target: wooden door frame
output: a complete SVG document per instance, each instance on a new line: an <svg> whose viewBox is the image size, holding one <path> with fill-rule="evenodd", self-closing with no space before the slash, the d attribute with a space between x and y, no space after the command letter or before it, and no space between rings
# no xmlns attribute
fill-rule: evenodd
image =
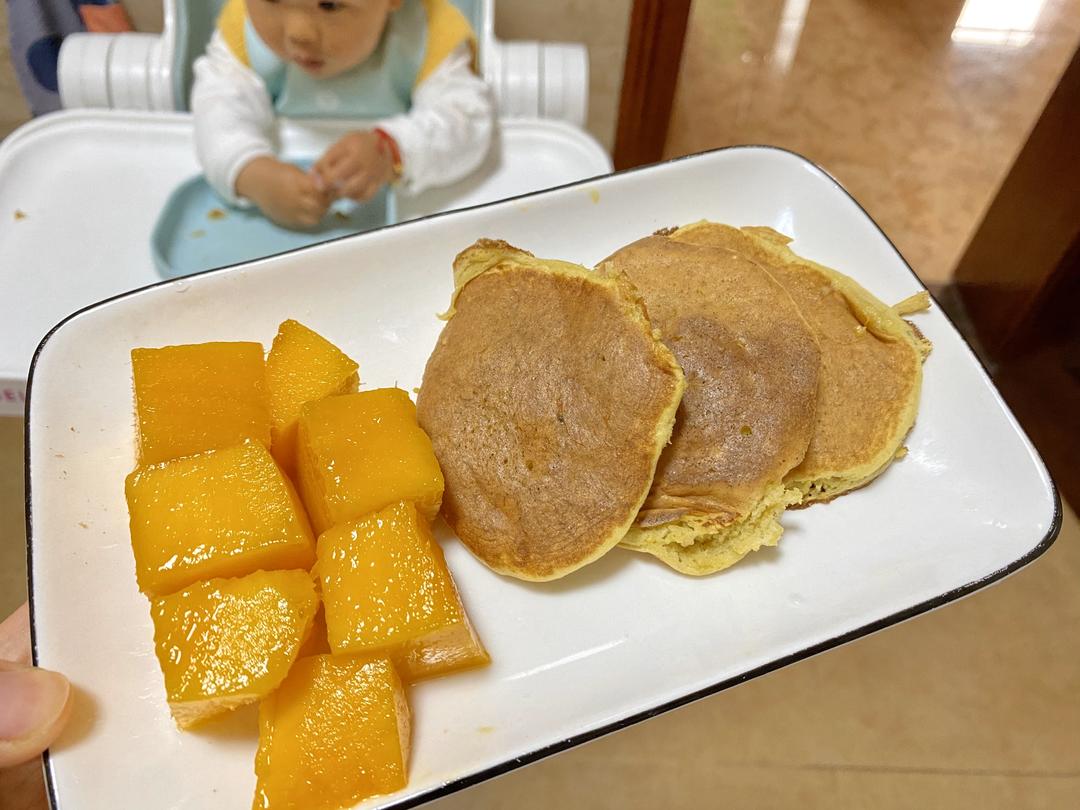
<svg viewBox="0 0 1080 810"><path fill-rule="evenodd" d="M691 0L633 0L613 159L616 170L657 162L662 159L680 66Z"/></svg>
<svg viewBox="0 0 1080 810"><path fill-rule="evenodd" d="M1053 318L1046 317L1066 283L1080 274L1080 53L1077 49L957 266L954 281L982 344L993 360L1006 360L1052 338ZM1068 311L1057 306L1058 318L1075 319L1077 302L1068 302Z"/></svg>

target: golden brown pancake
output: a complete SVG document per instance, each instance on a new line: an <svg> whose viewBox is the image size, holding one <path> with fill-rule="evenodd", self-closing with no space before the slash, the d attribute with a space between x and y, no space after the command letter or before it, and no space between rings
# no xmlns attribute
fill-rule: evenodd
<svg viewBox="0 0 1080 810"><path fill-rule="evenodd" d="M760 265L723 248L685 244L657 234L624 247L600 265L601 272L624 272L641 292L652 320L684 369L687 385L670 443L660 458L652 488L635 524L621 545L654 555L683 573L709 574L727 567L763 545L774 545L782 534L778 514L799 495L782 484L784 477L802 461L814 430L820 356L814 336L787 292Z"/></svg>
<svg viewBox="0 0 1080 810"><path fill-rule="evenodd" d="M786 484L800 491L803 503L830 499L864 485L880 474L897 455L916 417L921 387L922 365L932 346L902 315L928 307L929 298L925 291L890 309L852 279L832 269L804 259L788 249L789 238L768 227L735 228L706 221L681 227L670 235L680 242L728 248L761 264L788 291L811 326L821 347L823 361L814 434L802 463L788 474Z"/></svg>
<svg viewBox="0 0 1080 810"><path fill-rule="evenodd" d="M419 422L431 437L446 483L442 514L468 548L483 562L498 572L529 580L556 579L600 557L622 539L648 493L660 452L668 440L684 386L683 373L672 355L654 332L639 294L623 276L603 277L575 264L538 259L503 242L482 240L460 254L454 262L455 288L449 319L428 362L417 402Z"/></svg>

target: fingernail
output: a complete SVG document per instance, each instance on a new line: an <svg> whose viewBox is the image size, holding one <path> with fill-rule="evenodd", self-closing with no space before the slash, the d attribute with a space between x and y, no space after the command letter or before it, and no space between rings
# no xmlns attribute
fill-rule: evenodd
<svg viewBox="0 0 1080 810"><path fill-rule="evenodd" d="M36 668L27 668L18 670L0 671L0 741L18 741L55 722L66 705L70 690L69 682L60 674Z"/></svg>

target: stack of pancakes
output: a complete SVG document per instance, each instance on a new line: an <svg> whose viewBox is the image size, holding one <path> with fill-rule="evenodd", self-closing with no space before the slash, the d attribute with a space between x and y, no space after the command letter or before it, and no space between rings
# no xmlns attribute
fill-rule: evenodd
<svg viewBox="0 0 1080 810"><path fill-rule="evenodd" d="M901 315L926 307L926 292L888 308L850 278L793 254L785 237L769 228L737 228L704 222L650 236L616 251L593 272L567 263L541 260L501 242L480 241L455 260L455 290L449 320L428 363L418 401L420 423L431 436L447 482L443 515L473 553L496 571L525 579L555 579L597 558L616 544L650 554L685 574L709 574L729 567L751 551L779 541L783 509L832 498L872 481L898 455L918 409L922 364L931 346Z"/></svg>

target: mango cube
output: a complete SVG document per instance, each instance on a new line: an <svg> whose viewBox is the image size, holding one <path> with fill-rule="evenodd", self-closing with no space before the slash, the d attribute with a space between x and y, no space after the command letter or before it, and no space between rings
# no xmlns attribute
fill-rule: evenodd
<svg viewBox="0 0 1080 810"><path fill-rule="evenodd" d="M441 504L444 481L429 438L417 424L415 406L405 391L394 387L328 398L304 405L301 410L297 452L298 485L314 529L319 534L336 524L356 519L402 500L412 501L429 520L435 519Z"/></svg>
<svg viewBox="0 0 1080 810"><path fill-rule="evenodd" d="M428 524L411 503L401 502L355 522L338 525L319 536L315 572L320 580L329 644L335 654L383 655L392 659L406 682L434 676L455 670L487 664L490 660L469 621L439 545L435 542Z"/></svg>
<svg viewBox="0 0 1080 810"><path fill-rule="evenodd" d="M266 375L271 423L271 451L277 461L288 474L294 472L297 424L302 404L330 396L356 392L358 387L358 365L335 346L317 333L294 320L286 320L280 326L266 361Z"/></svg>
<svg viewBox="0 0 1080 810"><path fill-rule="evenodd" d="M306 571L259 571L242 578L209 580L151 602L156 651L164 676L168 701L177 724L182 728L263 698L276 688L285 677L310 631L319 603L313 580Z"/></svg>
<svg viewBox="0 0 1080 810"><path fill-rule="evenodd" d="M406 786L410 736L410 717L402 683L389 660L323 655L300 659L276 692L262 702L259 715L260 736L255 768L257 781L253 806L258 810L335 810L351 806L370 796L396 791Z"/></svg>
<svg viewBox="0 0 1080 810"><path fill-rule="evenodd" d="M314 561L314 544L311 530L295 490L262 444L249 440L238 446L207 452L137 469L125 481L138 583L141 590L151 596L174 592L196 581L220 577L244 576L259 569L309 569Z"/></svg>
<svg viewBox="0 0 1080 810"><path fill-rule="evenodd" d="M140 465L153 464L208 450L234 445L251 437L269 447L270 425L265 383L265 365L262 345L250 342L212 342L200 344L134 349L132 355Z"/></svg>

